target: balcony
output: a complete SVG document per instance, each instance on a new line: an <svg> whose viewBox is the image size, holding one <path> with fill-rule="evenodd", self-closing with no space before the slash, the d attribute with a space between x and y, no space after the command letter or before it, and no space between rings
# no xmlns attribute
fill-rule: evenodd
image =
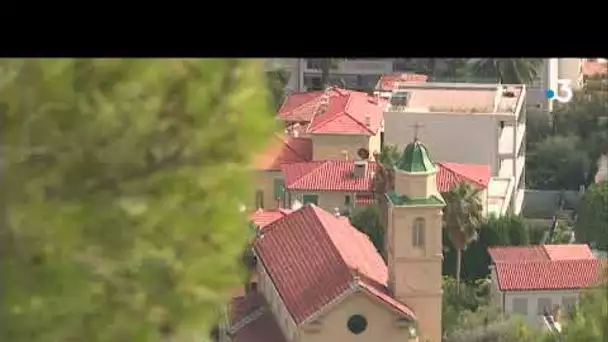
<svg viewBox="0 0 608 342"><path fill-rule="evenodd" d="M521 123L516 126L514 125L507 125L503 128L499 138L499 153L500 157L511 157L518 154L522 146L526 131L526 127L525 123ZM517 134L516 151L513 151L513 144L514 132L515 128L517 130Z"/></svg>
<svg viewBox="0 0 608 342"><path fill-rule="evenodd" d="M349 60L337 61L337 67L330 72L336 74L343 74L364 75L368 74L379 75L388 74L392 73L393 67L393 59L375 59L369 60L347 59ZM305 72L310 73L320 73L320 69L314 69L312 64L307 61L306 65Z"/></svg>
<svg viewBox="0 0 608 342"><path fill-rule="evenodd" d="M518 156L516 161L516 165L515 176L513 173L513 168L514 158L508 158L502 159L500 163L499 176L501 178L514 178L514 184L518 184L522 173L525 166L525 156Z"/></svg>

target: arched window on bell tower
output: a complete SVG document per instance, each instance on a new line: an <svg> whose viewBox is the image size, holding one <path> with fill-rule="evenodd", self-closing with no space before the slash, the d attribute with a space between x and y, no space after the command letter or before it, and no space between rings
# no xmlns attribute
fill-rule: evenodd
<svg viewBox="0 0 608 342"><path fill-rule="evenodd" d="M425 243L425 219L423 218L417 218L413 221L412 232L412 245L415 247L424 247Z"/></svg>

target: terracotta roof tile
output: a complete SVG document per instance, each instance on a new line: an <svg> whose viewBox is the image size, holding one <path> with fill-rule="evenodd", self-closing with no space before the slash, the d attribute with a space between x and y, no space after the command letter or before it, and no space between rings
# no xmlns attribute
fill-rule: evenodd
<svg viewBox="0 0 608 342"><path fill-rule="evenodd" d="M278 324L272 314L268 309L267 304L263 297L260 293L253 292L244 297L234 298L230 305L230 323L233 342L286 342L286 341Z"/></svg>
<svg viewBox="0 0 608 342"><path fill-rule="evenodd" d="M289 214L292 210L285 209L268 210L259 209L249 215L249 219L256 225L261 229L262 229L271 223L284 217Z"/></svg>
<svg viewBox="0 0 608 342"><path fill-rule="evenodd" d="M467 183L472 185L479 189L487 189L492 173L491 166L487 165L473 164L466 164L446 162L438 162L437 183L437 187L440 193L449 191L454 185L461 183Z"/></svg>
<svg viewBox="0 0 608 342"><path fill-rule="evenodd" d="M381 76L375 88L376 90L381 91L392 91L394 88L396 82L426 82L429 76L425 75L408 73L395 73Z"/></svg>
<svg viewBox="0 0 608 342"><path fill-rule="evenodd" d="M543 245L544 248L550 260L574 260L595 259L595 257L591 250L587 244L556 244L554 245Z"/></svg>
<svg viewBox="0 0 608 342"><path fill-rule="evenodd" d="M306 129L307 133L328 134L359 134L372 135L377 133L381 126L383 111L381 104L385 100L380 100L366 93L334 88L323 91L290 94L280 109L278 115L280 119L289 122L305 122L310 123ZM323 97L328 96L328 104L325 110L316 112Z"/></svg>
<svg viewBox="0 0 608 342"><path fill-rule="evenodd" d="M343 160L328 160L326 161L316 161L305 163L296 163L284 165L282 169L285 182L285 188L291 190L308 190L341 191L366 192L372 190L372 173L377 169L377 164L373 162L368 162L365 167L365 177L357 178L352 175L355 168L355 162Z"/></svg>
<svg viewBox="0 0 608 342"><path fill-rule="evenodd" d="M354 161L338 160L328 160L326 161L314 161L306 163L294 163L286 165L282 168L285 179L285 188L291 190L311 190L367 192L372 188L373 181L372 177L377 168L377 164L369 161L364 178L353 178L352 173L354 169ZM449 191L456 183L469 183L481 189L487 188L491 174L491 167L486 165L450 163L438 163L437 186L440 192Z"/></svg>
<svg viewBox="0 0 608 342"><path fill-rule="evenodd" d="M541 261L550 260L545 250L542 246L538 245L539 246L516 246L492 247L487 249L494 263L505 262L512 262L535 261Z"/></svg>
<svg viewBox="0 0 608 342"><path fill-rule="evenodd" d="M299 92L288 95L278 112L278 117L282 120L290 122L310 122L314 115L314 111L321 97L324 93L324 91L315 91L313 92Z"/></svg>
<svg viewBox="0 0 608 342"><path fill-rule="evenodd" d="M488 251L494 263L505 262L516 262L562 260L577 260L596 259L587 244L550 244L548 245L510 246L489 247Z"/></svg>
<svg viewBox="0 0 608 342"><path fill-rule="evenodd" d="M309 204L282 219L267 226L262 235L255 240L254 247L259 259L273 282L287 309L298 324L325 307L334 299L352 289L354 284L371 282L381 285L384 289L388 276L386 265L367 236L353 228L348 221L339 218L313 205ZM411 316L411 311L402 306L402 314ZM356 281L355 273L360 275L367 281ZM395 299L387 299L382 295L382 291L378 290L383 299L390 301Z"/></svg>
<svg viewBox="0 0 608 342"><path fill-rule="evenodd" d="M273 140L265 152L254 159L254 168L261 170L280 170L282 164L298 162L303 162L312 160L312 142L310 139L301 137L293 137L285 138L279 135L275 135Z"/></svg>
<svg viewBox="0 0 608 342"><path fill-rule="evenodd" d="M598 284L602 274L602 267L606 263L596 259L583 259L581 260L542 260L522 262L504 262L496 263L496 272L498 283L498 288L503 291L546 290L579 289Z"/></svg>
<svg viewBox="0 0 608 342"><path fill-rule="evenodd" d="M383 116L383 109L378 101L383 101L370 96L366 93L343 90L341 96L330 97L329 105L325 111L313 117L311 122L307 129L307 133L328 134L356 134L375 135L380 129Z"/></svg>
<svg viewBox="0 0 608 342"><path fill-rule="evenodd" d="M583 62L583 75L590 77L598 75L608 75L608 63L605 61L592 61L586 60L584 61Z"/></svg>

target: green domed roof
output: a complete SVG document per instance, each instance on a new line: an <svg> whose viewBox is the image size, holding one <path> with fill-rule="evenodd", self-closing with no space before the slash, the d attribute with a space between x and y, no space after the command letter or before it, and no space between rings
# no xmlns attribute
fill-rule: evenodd
<svg viewBox="0 0 608 342"><path fill-rule="evenodd" d="M421 173L432 172L436 170L434 165L429 156L426 147L418 141L416 140L406 146L401 157L397 162L395 166L398 170L400 170L412 173Z"/></svg>

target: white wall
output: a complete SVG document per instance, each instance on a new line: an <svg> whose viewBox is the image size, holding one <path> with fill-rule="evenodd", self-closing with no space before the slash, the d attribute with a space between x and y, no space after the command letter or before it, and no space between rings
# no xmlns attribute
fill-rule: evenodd
<svg viewBox="0 0 608 342"><path fill-rule="evenodd" d="M418 123L424 126L419 129L418 135L419 139L428 149L432 160L439 162L453 162L492 165L493 175L497 175L499 167L498 160L499 125L500 119L489 115L475 114L456 114L386 112L384 117L385 123L385 143L396 145L402 148L413 140L414 134L413 126Z"/></svg>
<svg viewBox="0 0 608 342"><path fill-rule="evenodd" d="M491 274L491 299L493 303L497 307L501 308L504 313L511 314L518 314L522 316L526 322L532 325L539 324L538 304L538 300L547 298L551 300L551 305L552 307L556 305L563 307L564 303L564 299L574 299L578 300L580 293L580 289L574 290L531 291L518 291L502 292L498 289L495 270L493 268ZM527 314L524 315L514 312L514 298L525 298L527 301Z"/></svg>
<svg viewBox="0 0 608 342"><path fill-rule="evenodd" d="M261 261L258 261L257 269L259 276L258 291L262 292L274 316L284 335L290 339L295 336L296 330L296 325L276 289L272 281L262 265Z"/></svg>

